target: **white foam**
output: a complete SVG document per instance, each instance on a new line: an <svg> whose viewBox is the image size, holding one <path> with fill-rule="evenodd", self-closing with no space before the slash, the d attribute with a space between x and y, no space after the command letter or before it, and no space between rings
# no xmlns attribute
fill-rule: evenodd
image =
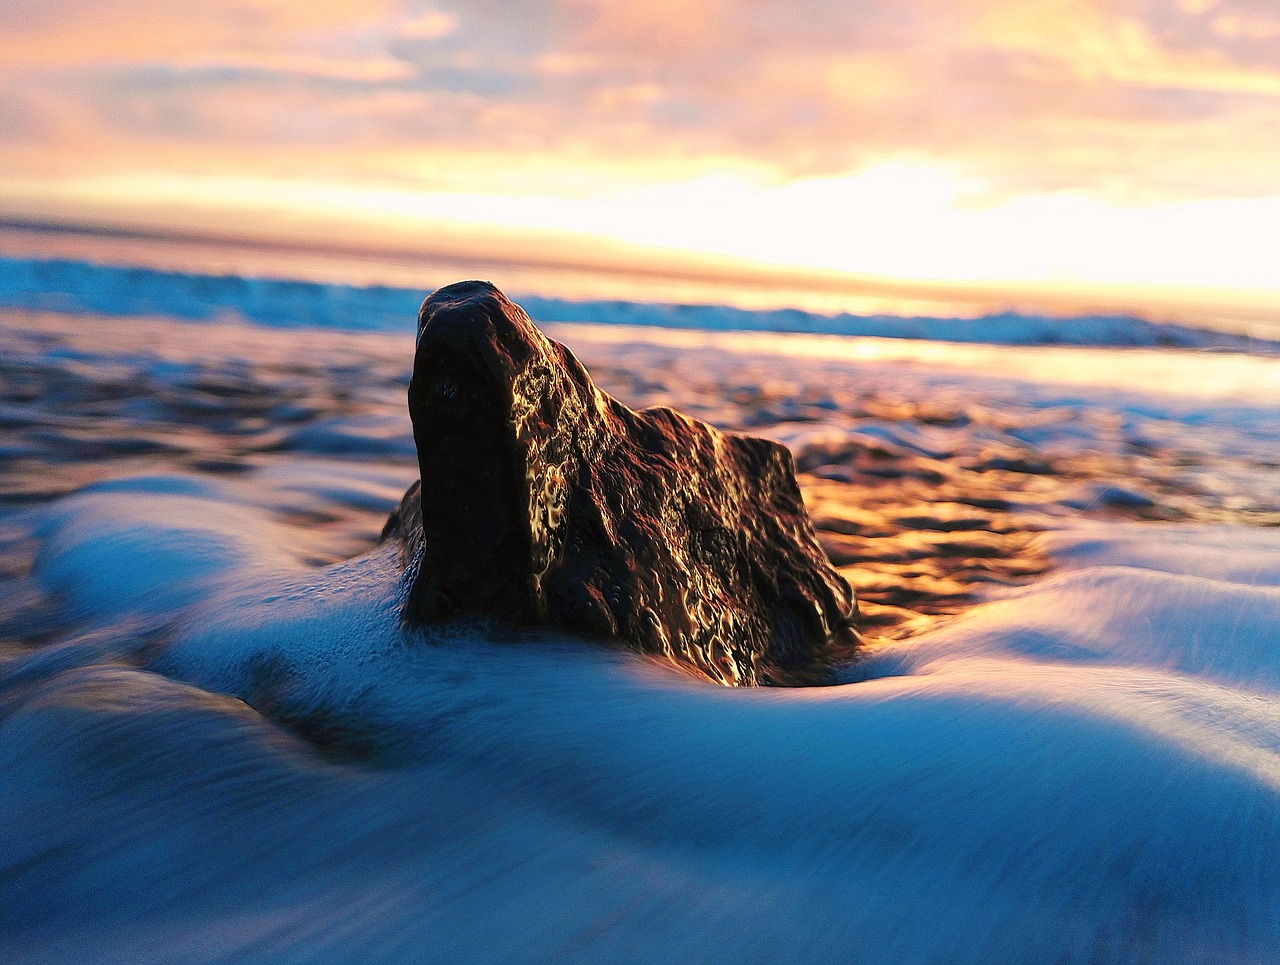
<svg viewBox="0 0 1280 965"><path fill-rule="evenodd" d="M23 960L106 960L126 946L132 959L402 961L423 951L446 960L737 960L1242 962L1271 960L1280 944L1280 709L1280 590L1262 579L1280 567L1280 532L1136 526L1047 537L1067 566L1061 575L992 601L927 638L878 650L855 685L804 691L728 690L701 685L621 653L567 641L407 637L399 630L397 567L386 552L316 572L290 567L227 493L156 481L73 497L53 511L41 566L72 597L175 608L173 635L152 673L97 664L53 676L0 730L13 827L9 860L43 861L57 876L19 875L33 953ZM384 772L321 763L217 691L254 700L263 667L274 667L293 712L316 710L397 733L413 754ZM1249 563L1226 558L1235 540L1248 547ZM75 913L52 901L53 882Z"/></svg>
<svg viewBox="0 0 1280 965"><path fill-rule="evenodd" d="M306 569L306 528L272 521L285 508L384 507L399 496L400 470L305 458L221 484L173 475L102 484L41 509L36 577L96 630L52 646L0 652L0 940L15 962L168 961L567 961L1188 962L1276 962L1280 929L1280 529L1118 523L1074 527L1039 537L1058 573L1030 587L1002 594L928 636L874 650L848 686L808 690L729 690L702 685L625 653L579 642L466 633L407 636L399 626L400 580L392 548L332 567ZM1235 359L1184 393L1201 360L1154 353L1105 359L1086 351L993 353L845 344L832 362L831 340L799 339L767 359L765 337L715 336L691 353L686 332L638 338L582 327L600 357L645 373L677 359L671 378L720 380L754 352L769 377L822 387L826 365L884 395L1017 410L1012 429L1066 457L1170 433L1182 448L1263 458L1275 442L1275 371L1259 359ZM776 429L802 453L865 443L940 455L983 433L982 426L905 428L832 414ZM282 724L322 738L329 727L395 752L388 759L332 761ZM111 633L139 622L163 629L135 650ZM1121 436L1071 414L1072 405L1126 421ZM1113 398L1119 369L1142 369L1140 384ZM409 435L375 419L387 452ZM1250 466L1254 486L1273 486L1264 467Z"/></svg>
<svg viewBox="0 0 1280 965"><path fill-rule="evenodd" d="M43 512L36 534L42 542L35 563L35 578L48 591L59 593L73 613L103 622L140 609L163 615L206 596L232 576L267 569L284 561L281 534L259 515L241 504L227 489L215 483L182 476L152 476L98 484L57 502Z"/></svg>
<svg viewBox="0 0 1280 965"><path fill-rule="evenodd" d="M1114 565L1143 568L1173 574L1203 577L1215 581L1280 588L1280 532L1275 529L1225 525L1216 526L1111 522L1104 524L1078 523L1072 527L1039 536L1040 545L1062 566L1077 568L1100 565Z"/></svg>

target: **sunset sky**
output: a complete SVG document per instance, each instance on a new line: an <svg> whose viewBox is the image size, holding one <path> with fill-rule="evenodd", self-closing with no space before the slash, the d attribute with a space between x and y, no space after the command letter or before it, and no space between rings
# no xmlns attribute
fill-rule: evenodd
<svg viewBox="0 0 1280 965"><path fill-rule="evenodd" d="M537 241L588 251L600 236L615 250L672 249L895 279L1203 288L1269 301L1280 299L1280 8L1276 0L737 0L384 2L380 0L210 0L202 3L131 0L3 0L0 6L0 216L345 240L470 238L500 249Z"/></svg>

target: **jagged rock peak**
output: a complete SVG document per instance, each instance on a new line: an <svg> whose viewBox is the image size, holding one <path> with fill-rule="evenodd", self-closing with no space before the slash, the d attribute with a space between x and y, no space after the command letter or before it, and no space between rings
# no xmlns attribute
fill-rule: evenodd
<svg viewBox="0 0 1280 965"><path fill-rule="evenodd" d="M805 510L789 450L768 440L726 433L665 407L633 411L599 390L571 351L542 335L524 311L489 282L467 281L440 288L422 304L409 401L421 477L388 522L385 537L400 539L410 588L402 617L411 626L469 617L523 625L545 625L622 642L638 651L666 656L725 684L775 683L854 649L855 596L821 549Z"/></svg>

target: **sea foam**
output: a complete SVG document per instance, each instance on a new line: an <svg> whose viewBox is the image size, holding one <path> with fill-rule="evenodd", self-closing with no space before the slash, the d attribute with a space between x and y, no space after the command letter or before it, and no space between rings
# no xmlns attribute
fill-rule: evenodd
<svg viewBox="0 0 1280 965"><path fill-rule="evenodd" d="M623 948L647 960L835 955L875 960L1266 961L1280 940L1272 910L1280 892L1280 711L1280 590L1194 575L1200 557L1221 578L1222 534L1212 527L1182 527L1172 574L1151 548L1142 567L1091 564L1162 544L1158 526L1052 536L1069 568L1057 577L994 599L934 633L876 649L849 685L803 690L729 690L704 686L633 656L572 641L470 632L420 638L399 628L397 571L383 551L320 570L236 555L247 522L234 495L168 481L115 487L109 516L91 493L54 504L40 570L59 573L61 592L151 614L170 628L139 664L102 657L49 676L12 711L0 734L8 759L9 860L27 860L15 907L33 913L16 933L33 956L102 959L123 943L133 960L291 958L395 960L419 947L450 957L599 960ZM121 545L158 543L177 530L220 568L182 569ZM393 755L324 765L308 741L335 728L366 738L349 746ZM1280 567L1280 531L1254 531L1248 545L1255 566ZM56 884L77 900L60 913L47 890ZM124 814L146 837L127 844L118 824Z"/></svg>
<svg viewBox="0 0 1280 965"><path fill-rule="evenodd" d="M0 646L0 944L12 962L542 961L1201 962L1275 962L1280 898L1280 528L1222 523L1275 518L1276 379L1263 360L1236 357L1213 378L1191 357L1016 349L931 358L853 344L836 357L812 339L783 344L736 336L573 328L574 346L635 400L675 401L730 424L784 436L813 470L804 483L851 553L885 542L905 556L883 570L904 583L961 533L971 559L1017 520L1054 569L1020 588L972 579L960 614L903 639L875 641L838 686L721 689L603 644L477 626L407 634L399 623L402 584L389 547L369 549L383 514L412 474L389 416L377 448L327 451L324 439L294 450L270 420L290 406L342 424L403 405L398 367L309 331L307 393L282 335L208 324L197 347L184 326L142 325L101 349L74 323L10 341L11 386L52 394L5 416L23 455L7 476L48 494L4 512L4 536L30 548L49 624ZM1097 479L1138 489L1180 522L1138 520L1135 506L1068 506L1077 485ZM139 469L135 452L93 464L112 433L137 431L174 443ZM62 414L66 406L101 413L93 436ZM1116 372L1140 369L1146 381L1118 390ZM10 558L5 593L28 578ZM928 503L941 490L983 503ZM80 485L89 470L119 477Z"/></svg>

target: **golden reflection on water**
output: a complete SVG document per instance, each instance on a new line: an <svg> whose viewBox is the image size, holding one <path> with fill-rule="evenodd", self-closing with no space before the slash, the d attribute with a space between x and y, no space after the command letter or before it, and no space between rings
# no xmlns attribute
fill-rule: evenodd
<svg viewBox="0 0 1280 965"><path fill-rule="evenodd" d="M972 374L1007 380L1026 378L1072 386L1163 392L1173 389L1182 397L1203 399L1280 398L1280 360L1270 357L1217 352L1162 349L987 345L922 340L763 332L727 332L576 323L546 326L558 338L604 345L632 342L689 350L713 348L743 355L853 362L910 362L947 366Z"/></svg>

